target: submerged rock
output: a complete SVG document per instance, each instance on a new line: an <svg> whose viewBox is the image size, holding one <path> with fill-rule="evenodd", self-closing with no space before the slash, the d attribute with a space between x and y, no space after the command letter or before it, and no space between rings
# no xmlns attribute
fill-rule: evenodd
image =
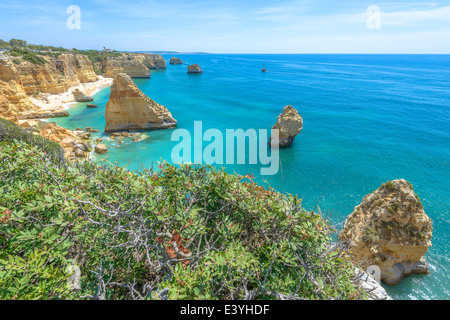
<svg viewBox="0 0 450 320"><path fill-rule="evenodd" d="M169 62L169 64L174 65L176 65L183 64L182 60L178 58L174 57L172 57Z"/></svg>
<svg viewBox="0 0 450 320"><path fill-rule="evenodd" d="M283 112L278 116L276 124L271 129L279 129L279 139L278 143L279 147L286 147L290 145L294 140L296 135L300 133L303 127L303 121L297 110L290 105L284 107ZM274 145L276 144L276 141L271 138L269 144Z"/></svg>
<svg viewBox="0 0 450 320"><path fill-rule="evenodd" d="M199 65L197 64L193 64L188 66L188 73L202 73L202 71Z"/></svg>
<svg viewBox="0 0 450 320"><path fill-rule="evenodd" d="M111 93L105 109L105 119L106 121L105 132L110 132L126 130L139 130L162 129L172 128L176 126L177 122L172 116L168 109L164 106L159 104L148 97L135 85L130 76L122 73L115 76L113 84L111 86Z"/></svg>
<svg viewBox="0 0 450 320"><path fill-rule="evenodd" d="M346 219L344 227L339 236L339 240L348 243L350 249L353 253L353 259L365 269L372 265L378 266L381 272L380 277L387 285L397 285L403 277L414 273L419 274L425 274L429 273L424 256L431 244L432 230L432 221L425 213L420 199L414 192L411 184L403 179L386 182L378 189L364 197L362 201Z"/></svg>
<svg viewBox="0 0 450 320"><path fill-rule="evenodd" d="M78 89L72 91L72 93L74 97L77 102L90 102L94 100L92 97L86 95Z"/></svg>

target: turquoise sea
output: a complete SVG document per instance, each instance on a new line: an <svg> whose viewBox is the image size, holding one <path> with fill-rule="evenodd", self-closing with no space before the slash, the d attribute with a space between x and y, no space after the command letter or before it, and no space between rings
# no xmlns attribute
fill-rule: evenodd
<svg viewBox="0 0 450 320"><path fill-rule="evenodd" d="M264 178L277 190L299 195L307 209L313 209L319 199L321 208L331 215L331 221L340 229L346 217L361 200L363 196L371 192L388 180L403 178L411 182L434 226L432 245L426 256L431 271L430 275L416 275L405 278L398 286L385 288L396 299L450 299L450 238L450 55L241 55L202 54L198 55L175 55L188 64L198 63L204 71L199 75L186 74L187 65L168 65L171 56L165 55L168 70L152 70L151 79L134 79L139 88L151 98L167 107L178 122L178 127L193 131L194 121L203 121L203 129L271 129L284 106L292 104L303 117L304 126L291 147L279 151L283 171L273 176L259 176L260 165L240 165L226 166L227 170L243 174L252 172L262 184ZM126 142L120 146L105 138L110 151L104 155L94 155L94 159L103 159L128 165L132 171L141 165L150 166L161 159L169 161L172 149L177 142L170 142L173 129L148 132L149 139L138 142ZM70 129L89 126L104 131L104 109L110 93L108 87L94 95L98 109L87 109L83 103L69 108L70 117L53 120L59 124ZM264 63L268 73L260 72Z"/></svg>

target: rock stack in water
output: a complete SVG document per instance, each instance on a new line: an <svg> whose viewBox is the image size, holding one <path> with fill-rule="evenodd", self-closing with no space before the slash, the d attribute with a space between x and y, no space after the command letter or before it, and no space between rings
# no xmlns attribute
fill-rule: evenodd
<svg viewBox="0 0 450 320"><path fill-rule="evenodd" d="M130 76L122 73L116 75L112 84L110 97L105 109L105 119L106 121L105 132L111 132L125 130L140 130L161 129L172 128L176 126L177 122L172 116L168 109L164 106L159 104L148 97L134 84Z"/></svg>
<svg viewBox="0 0 450 320"><path fill-rule="evenodd" d="M279 147L286 147L290 145L294 140L296 135L300 133L303 127L303 121L297 110L290 105L284 107L283 112L278 116L276 124L271 129L279 129L279 139L278 143ZM272 145L276 145L277 142L271 137L269 143Z"/></svg>
<svg viewBox="0 0 450 320"><path fill-rule="evenodd" d="M397 285L403 277L414 273L419 274L425 274L429 273L424 256L431 244L431 238L433 229L431 220L425 213L419 197L414 192L411 184L403 179L386 182L378 189L364 197L362 201L346 219L344 227L339 236L339 240L347 243L356 263L360 263L364 269L372 265L378 266L381 272L380 277L387 285Z"/></svg>
<svg viewBox="0 0 450 320"><path fill-rule="evenodd" d="M183 64L182 60L178 58L174 57L172 57L169 62L169 64L174 65L176 65Z"/></svg>
<svg viewBox="0 0 450 320"><path fill-rule="evenodd" d="M197 64L193 64L188 66L188 73L202 73L202 71L199 65Z"/></svg>
<svg viewBox="0 0 450 320"><path fill-rule="evenodd" d="M86 95L78 89L77 89L72 92L72 93L74 97L77 102L89 102L93 101L93 98L91 97Z"/></svg>

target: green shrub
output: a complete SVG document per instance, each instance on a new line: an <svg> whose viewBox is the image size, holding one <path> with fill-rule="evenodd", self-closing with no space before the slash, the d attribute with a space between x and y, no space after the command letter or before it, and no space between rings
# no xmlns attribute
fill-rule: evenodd
<svg viewBox="0 0 450 320"><path fill-rule="evenodd" d="M318 214L303 210L300 199L291 195L284 195L256 184L250 176L231 175L211 167L192 165L175 166L160 164L159 170L143 169L139 172L130 172L125 168L106 163L101 165L90 162L50 164L38 146L15 141L3 144L0 159L0 243L0 298L5 299L235 299L249 298L254 299L351 299L364 298L365 294L351 284L354 268L348 256L336 247L330 246L332 226ZM70 290L64 285L70 275L64 270L74 262L81 270L81 289Z"/></svg>
<svg viewBox="0 0 450 320"><path fill-rule="evenodd" d="M385 183L385 187L386 187L388 191L394 191L396 188L395 184L391 181L389 181Z"/></svg>
<svg viewBox="0 0 450 320"><path fill-rule="evenodd" d="M53 161L58 162L64 159L62 147L57 143L38 135L35 135L23 129L16 124L12 122L5 119L0 118L0 146L9 143L16 140L25 142L25 143L37 146L47 154Z"/></svg>

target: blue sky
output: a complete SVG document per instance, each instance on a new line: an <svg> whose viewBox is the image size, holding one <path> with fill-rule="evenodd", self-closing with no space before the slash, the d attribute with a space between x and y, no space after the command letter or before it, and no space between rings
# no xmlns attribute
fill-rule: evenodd
<svg viewBox="0 0 450 320"><path fill-rule="evenodd" d="M394 1L380 2L360 0L339 1L321 0L304 1L300 0L273 1L263 0L165 0L129 1L123 0L65 1L41 0L29 1L25 0L19 1L1 0L0 5L0 39L8 40L12 38L24 39L31 43L52 45L81 49L100 49L104 46L119 50L149 50L200 51L218 53L450 53L450 1ZM70 15L66 12L69 5L77 5L81 11L81 29L67 29L66 22ZM369 28L367 22L369 15L366 9L375 4L380 10L380 29Z"/></svg>

